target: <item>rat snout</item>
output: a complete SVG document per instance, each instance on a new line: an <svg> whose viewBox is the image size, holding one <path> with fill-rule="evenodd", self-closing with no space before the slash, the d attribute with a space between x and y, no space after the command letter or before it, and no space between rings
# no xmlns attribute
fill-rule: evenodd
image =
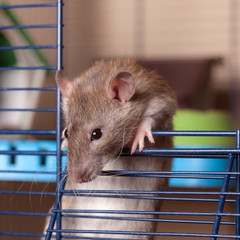
<svg viewBox="0 0 240 240"><path fill-rule="evenodd" d="M71 163L69 160L67 166L69 176L72 182L77 183L81 183L88 182L92 180L98 176L101 172L102 169L97 166L91 161L86 161L75 163Z"/></svg>
<svg viewBox="0 0 240 240"><path fill-rule="evenodd" d="M100 154L96 154L96 149L90 146L91 142L89 143L88 135L82 130L75 132L71 132L68 137L68 146L67 153L68 159L67 164L67 168L70 180L75 183L79 183L88 182L92 180L98 176L101 172L104 166L103 161L104 157Z"/></svg>

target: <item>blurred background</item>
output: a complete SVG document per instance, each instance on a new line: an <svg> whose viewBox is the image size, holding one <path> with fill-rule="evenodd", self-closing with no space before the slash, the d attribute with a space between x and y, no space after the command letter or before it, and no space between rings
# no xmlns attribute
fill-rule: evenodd
<svg viewBox="0 0 240 240"><path fill-rule="evenodd" d="M114 57L135 57L144 65L159 72L170 84L177 93L180 108L187 108L205 110L213 109L226 110L230 113L233 128L239 128L239 99L238 94L240 82L239 65L240 60L239 47L239 40L240 34L239 27L240 19L239 15L240 5L238 0L193 0L183 0L179 1L169 0L93 0L89 1L83 0L64 1L63 22L64 26L63 31L63 64L65 73L72 79L84 70L96 59ZM50 8L33 9L14 9L14 14L23 25L32 24L48 24L54 22L56 18L55 10ZM36 45L47 45L56 43L56 35L54 29L26 29L27 34L31 37ZM39 106L55 104L55 98L54 93L41 93L38 102ZM50 65L54 65L56 61L55 51L47 50L41 50ZM33 128L46 128L42 116L40 125L38 117L35 113L35 118L32 122ZM55 86L53 74L48 74L43 84L49 86ZM19 4L17 0L5 0L5 4ZM49 116L46 124L55 126L54 115L49 122ZM32 0L22 0L20 4L37 3ZM38 2L56 2L43 0Z"/></svg>

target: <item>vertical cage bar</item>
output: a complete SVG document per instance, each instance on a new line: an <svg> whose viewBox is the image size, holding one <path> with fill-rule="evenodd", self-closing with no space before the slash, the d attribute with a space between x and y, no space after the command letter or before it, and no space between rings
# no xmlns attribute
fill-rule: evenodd
<svg viewBox="0 0 240 240"><path fill-rule="evenodd" d="M238 154L236 158L236 170L238 174L237 176L236 174L236 193L240 193L240 174L239 176L240 170L240 155ZM239 236L240 236L240 218L238 215L236 218L236 235ZM239 214L240 214L240 197L238 194L236 197L236 213ZM236 148L239 149L240 149L240 130L237 130L236 143Z"/></svg>
<svg viewBox="0 0 240 240"><path fill-rule="evenodd" d="M57 133L56 137L57 145L57 177L56 188L59 189L61 188L62 180L62 162L61 157L62 159L61 150L61 94L59 88L57 88ZM62 68L62 0L58 0L57 5L57 70L61 70ZM57 212L56 226L57 230L61 230L61 212L59 212L58 214ZM57 206L56 204L57 209L61 207L61 198L62 193L59 192L61 191L57 191L56 198L58 202ZM57 240L61 240L61 233L57 232L56 238Z"/></svg>
<svg viewBox="0 0 240 240"><path fill-rule="evenodd" d="M221 217L222 216L216 215L213 227L212 234L214 235L218 234L219 229L220 225ZM222 194L221 194L219 198L219 200L216 213L222 213L225 201L226 196ZM221 192L225 192L227 191L230 179L230 175L228 174L227 173L224 177L223 183L221 188ZM232 169L233 164L234 156L233 154L229 154L228 160L227 163L226 172L230 172ZM212 237L211 240L216 240L216 237Z"/></svg>
<svg viewBox="0 0 240 240"><path fill-rule="evenodd" d="M59 88L57 88L57 120L57 130L56 138L57 146L57 188L59 184L60 184L62 176L62 171L61 156L62 158L61 151L61 94ZM57 35L57 70L61 70L62 68L62 0L58 0L58 7L57 11L58 11L57 15L58 17L57 22L58 20Z"/></svg>
<svg viewBox="0 0 240 240"><path fill-rule="evenodd" d="M52 236L54 225L59 215L60 215L61 218L61 215L60 211L55 211L61 209L59 208L59 204L61 200L62 194L58 196L61 198L59 200L56 196L56 198L53 208L51 218L49 222L49 225L47 230L47 234L45 240L50 240ZM60 192L65 188L66 178L64 178L61 185L58 187L60 187L57 192ZM59 233L58 231L57 235L60 234L59 236L56 237L61 237L60 231ZM62 228L58 229L61 230L61 229Z"/></svg>
<svg viewBox="0 0 240 240"><path fill-rule="evenodd" d="M57 170L56 175L57 173L56 188L56 199L53 208L52 214L47 231L46 238L44 239L49 240L52 238L53 229L56 222L56 229L61 231L61 212L59 211L53 211L61 209L60 203L61 201L62 195L61 190L63 190L66 182L62 175L62 167L61 140L61 94L59 88L57 88L57 101L56 125L56 129L57 157ZM57 60L56 58L57 64L57 70L61 70L62 68L62 7L63 5L62 0L57 0ZM57 240L61 240L61 232L57 231L56 238Z"/></svg>

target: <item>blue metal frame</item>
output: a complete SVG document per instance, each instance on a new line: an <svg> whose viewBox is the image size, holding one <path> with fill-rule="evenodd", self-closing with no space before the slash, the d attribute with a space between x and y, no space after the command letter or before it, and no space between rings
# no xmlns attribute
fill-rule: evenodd
<svg viewBox="0 0 240 240"><path fill-rule="evenodd" d="M51 216L46 234L42 233L25 233L0 231L1 236L43 237L47 240L54 238L58 239L69 238L64 234L75 233L86 233L85 237L72 236L71 239L98 239L87 236L91 233L107 234L105 238L97 238L102 240L107 239L109 234L115 234L120 236L124 239L124 235L138 235L142 236L146 235L159 236L178 237L197 237L215 239L240 239L240 131L154 131L154 136L203 136L232 137L236 139L236 147L228 148L189 148L167 149L145 149L141 152L136 152L135 156L144 157L156 156L160 158L162 157L195 158L212 158L226 159L227 165L226 169L222 171L167 171L161 172L157 171L153 172L141 171L106 171L102 172L101 176L111 176L117 175L123 177L144 177L165 178L188 179L217 179L222 180L222 186L220 191L168 190L170 191L116 191L95 191L90 193L84 190L64 190L66 181L62 158L67 154L61 151L61 95L59 89L55 88L0 88L0 91L57 91L57 106L53 109L46 108L42 109L0 109L0 111L15 111L56 112L57 124L56 129L47 130L0 130L0 134L41 135L56 135L56 151L26 150L4 150L0 149L0 155L19 156L25 155L46 156L55 156L57 160L57 167L55 172L47 172L56 175L56 192L42 192L34 191L29 194L34 195L56 196L56 200L51 213L0 211L0 215L37 216ZM217 203L217 210L212 212L161 211L157 212L104 210L65 210L61 209L61 199L63 195L68 196L76 195L90 198L101 197L116 198L139 199L155 199L171 201L181 201L203 203ZM61 228L61 221L63 217L73 217L110 219L120 221L150 221L167 223L200 224L212 225L212 233L161 232L139 232L117 231L109 229L109 231L77 230L67 230ZM62 0L56 0L55 4L42 4L14 5L10 6L0 5L0 9L51 7L56 8L57 14L56 24L42 25L28 25L0 27L2 31L9 29L48 28L57 28L57 45L37 46L0 47L0 50L39 49L55 49L57 53L56 66L22 67L1 67L0 71L25 69L30 70L40 69L51 70L62 70ZM236 231L234 235L219 233L219 229L221 225L226 226L235 226ZM28 195L29 191L0 190L0 194L17 195ZM172 219L171 216L177 216L212 217L212 220L186 219ZM236 204L236 211L232 213L223 212L224 203ZM230 180L235 182L235 191L229 190L229 186ZM33 174L37 172L19 170L18 173ZM0 170L0 173L16 173L16 170L9 171ZM165 218L149 218L149 215L157 215ZM123 156L129 156L130 152L127 150L122 153ZM104 213L104 216L95 215L97 216L89 215L94 214ZM231 220L223 220L223 217L231 217ZM47 173L41 171L37 174L42 174ZM232 168L235 163L235 170ZM128 217L123 215L128 213Z"/></svg>
<svg viewBox="0 0 240 240"><path fill-rule="evenodd" d="M240 214L240 174L237 175L236 178L236 193L238 193L238 195L236 197L236 213ZM240 236L240 216L236 216L236 235ZM239 153L236 157L236 169L237 173L239 173L240 173L240 156ZM240 149L240 130L237 131L236 142L236 148L239 149Z"/></svg>
<svg viewBox="0 0 240 240"><path fill-rule="evenodd" d="M56 24L40 25L24 25L2 26L0 28L2 32L12 29L18 29L23 30L27 29L40 28L44 29L47 28L53 28L57 29L58 33L58 38L56 45L36 46L28 45L30 46L22 46L0 47L0 51L11 50L26 50L30 49L35 50L48 49L52 49L57 51L57 57L55 66L36 66L18 67L14 66L10 67L0 67L0 71L15 70L56 70L62 68L61 63L62 56L61 51L62 51L61 32L62 25L60 20L62 15L61 11L62 5L62 1L56 0L56 3L52 4L28 4L10 5L12 6L4 5L0 5L0 10L9 9L9 10L19 8L17 9L26 8L46 8L51 7L56 8L56 11L58 11L58 19L56 19ZM56 129L42 130L32 130L28 129L24 130L11 130L1 129L0 134L38 135L55 135L59 146L60 144L61 127L60 118L61 111L60 104L60 95L58 92L58 100L57 98L58 105L52 109L48 108L40 109L0 109L0 111L9 111L16 112L14 111L48 112L56 112L58 125ZM2 155L18 156L25 155L48 156L58 156L58 162L61 162L61 155L60 148L56 151L35 151L1 150L0 153ZM0 211L0 215L28 216L34 216L38 217L43 216L51 216L51 213L42 213L10 211ZM44 233L5 232L0 230L0 236L29 237L45 237ZM0 88L0 91L57 91L57 88ZM0 190L0 194L19 195L29 195L29 191L18 191ZM33 191L30 195L49 196L57 196L57 192L41 192ZM32 171L7 171L8 174L15 173L23 173L30 174L35 173ZM55 171L49 173L58 176ZM0 173L7 173L3 169ZM37 173L41 175L41 172ZM57 168L61 171L59 167ZM58 214L59 216L62 214Z"/></svg>

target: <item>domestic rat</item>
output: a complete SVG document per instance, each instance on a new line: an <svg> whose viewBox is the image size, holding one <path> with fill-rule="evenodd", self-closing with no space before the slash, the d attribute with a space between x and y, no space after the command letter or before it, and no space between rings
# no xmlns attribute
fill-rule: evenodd
<svg viewBox="0 0 240 240"><path fill-rule="evenodd" d="M158 191L164 189L167 184L167 178L158 178L111 176L99 176L103 170L132 170L155 171L169 171L171 166L171 159L155 157L151 158L135 157L134 154L138 147L141 152L144 147L173 148L172 138L168 136L153 137L152 130L172 130L172 119L177 106L175 95L165 80L153 71L149 71L141 66L133 59L120 58L111 60L100 60L78 77L72 81L59 70L56 74L56 82L63 96L63 101L62 105L65 122L63 145L67 147L68 162L67 163L68 177L66 189L76 189L89 190L89 194L97 190L115 190L118 197L118 191L126 190L145 191ZM121 196L116 198L94 197L63 196L62 203L62 209L124 210L135 211L158 211L160 203L156 200L131 199ZM74 217L70 218L63 218L62 223L63 229L124 231L135 231L146 232L155 230L155 224L150 221L119 220L80 218ZM85 234L83 236L95 239L99 237L129 239L153 239L147 235L139 235ZM123 148L130 148L132 156L127 157L119 156ZM136 215L130 216L137 218L150 216ZM125 217L130 215L117 215L121 217Z"/></svg>

